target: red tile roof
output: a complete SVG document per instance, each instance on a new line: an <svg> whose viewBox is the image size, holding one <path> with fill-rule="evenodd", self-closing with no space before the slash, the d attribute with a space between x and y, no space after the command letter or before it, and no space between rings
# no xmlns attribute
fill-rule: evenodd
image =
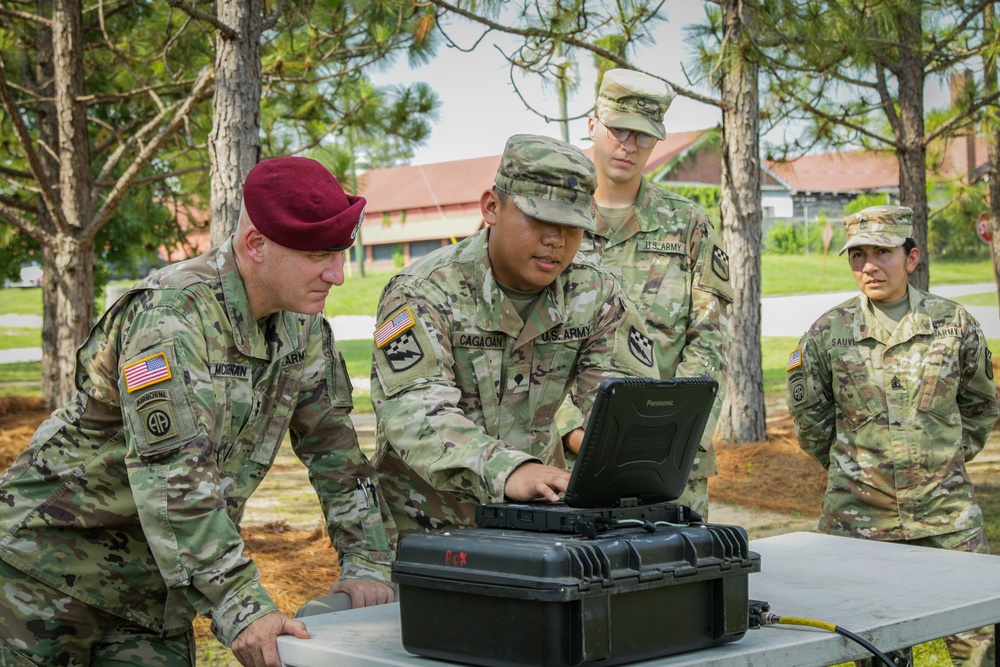
<svg viewBox="0 0 1000 667"><path fill-rule="evenodd" d="M391 211L434 208L477 201L482 192L492 186L500 160L500 155L415 166L406 166L372 170L359 177L358 192L367 198L366 215Z"/></svg>
<svg viewBox="0 0 1000 667"><path fill-rule="evenodd" d="M799 191L843 192L899 187L898 166L895 156L887 153L875 153L864 151L850 151L832 154L807 155L785 162L766 161L766 166L792 189Z"/></svg>

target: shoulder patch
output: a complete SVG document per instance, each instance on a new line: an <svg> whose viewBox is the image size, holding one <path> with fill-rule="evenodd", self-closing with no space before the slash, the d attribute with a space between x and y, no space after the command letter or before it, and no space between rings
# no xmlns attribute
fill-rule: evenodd
<svg viewBox="0 0 1000 667"><path fill-rule="evenodd" d="M409 307L405 307L397 313L374 332L374 339L376 347L380 349L395 338L415 325L415 320Z"/></svg>
<svg viewBox="0 0 1000 667"><path fill-rule="evenodd" d="M424 352L417 339L412 332L405 331L378 347L382 350L391 369L397 373L413 367L424 357Z"/></svg>
<svg viewBox="0 0 1000 667"><path fill-rule="evenodd" d="M653 349L653 344L651 339L633 326L629 328L628 339L629 350L636 359L646 366L651 368L654 366Z"/></svg>
<svg viewBox="0 0 1000 667"><path fill-rule="evenodd" d="M131 392L169 379L173 376L165 354L160 352L129 364L123 368L123 373L127 392Z"/></svg>
<svg viewBox="0 0 1000 667"><path fill-rule="evenodd" d="M728 283L730 278L729 262L729 258L727 253L717 245L713 245L712 254L711 268L714 274L721 280Z"/></svg>
<svg viewBox="0 0 1000 667"><path fill-rule="evenodd" d="M786 373L802 365L802 347L797 347L789 356L786 368Z"/></svg>

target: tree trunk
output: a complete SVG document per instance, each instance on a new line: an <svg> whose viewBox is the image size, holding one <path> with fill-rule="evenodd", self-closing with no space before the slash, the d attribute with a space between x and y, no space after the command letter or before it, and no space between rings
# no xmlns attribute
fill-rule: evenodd
<svg viewBox="0 0 1000 667"><path fill-rule="evenodd" d="M43 246L42 258L43 278L43 394L50 408L66 402L72 394L76 350L84 340L93 323L94 288L93 275L94 253L92 243L86 229L90 224L92 212L89 170L89 142L85 104L83 100L84 87L82 9L79 0L56 0L53 6L52 31L55 106L58 130L58 194L59 210L53 214L57 234L55 243Z"/></svg>
<svg viewBox="0 0 1000 667"><path fill-rule="evenodd" d="M726 376L727 392L717 429L720 439L734 442L758 442L766 439L766 429L761 346L761 287L760 276L761 230L759 140L758 75L756 65L747 60L743 50L726 60L730 65L722 76L721 95L723 106L721 203L723 234L730 260L730 278L735 297L729 313L728 367ZM735 49L745 49L748 35L756 28L757 0L723 0L721 4L726 44Z"/></svg>
<svg viewBox="0 0 1000 667"><path fill-rule="evenodd" d="M995 111L985 125L989 174L990 229L992 238L990 246L995 282L1000 300L1000 120ZM989 50L984 57L984 91L987 96L995 94L1000 86L995 52ZM996 29L996 17L994 5L990 3L984 9L984 34L991 35Z"/></svg>
<svg viewBox="0 0 1000 667"><path fill-rule="evenodd" d="M928 213L926 171L926 153L924 119L924 65L921 59L921 46L922 40L921 13L917 4L913 9L900 12L898 17L900 37L899 60L894 69L898 82L898 107L899 125L897 132L900 147L897 151L900 181L900 203L913 209L913 238L920 251L920 259L916 269L909 277L909 283L918 289L927 290L930 282L928 259Z"/></svg>
<svg viewBox="0 0 1000 667"><path fill-rule="evenodd" d="M219 21L233 30L232 36L216 31L215 80L213 107L213 126L209 137L211 206L211 242L214 247L220 244L235 230L239 214L243 183L249 171L260 159L260 146L261 52L262 16L263 6L261 0L219 0L217 12Z"/></svg>
<svg viewBox="0 0 1000 667"><path fill-rule="evenodd" d="M62 235L54 247L45 247L42 253L44 317L43 330L43 382L51 388L51 394L45 393L50 408L66 403L75 391L75 371L76 351L89 334L94 319L94 277L93 270L95 259L94 246L81 242L73 236ZM49 354L49 350L57 350L54 355Z"/></svg>

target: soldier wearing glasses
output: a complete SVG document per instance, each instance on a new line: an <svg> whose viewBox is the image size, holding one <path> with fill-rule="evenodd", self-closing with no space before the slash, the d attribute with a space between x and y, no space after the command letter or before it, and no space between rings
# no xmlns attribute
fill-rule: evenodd
<svg viewBox="0 0 1000 667"><path fill-rule="evenodd" d="M724 350L727 339L726 310L732 299L728 262L719 234L703 210L691 201L646 182L642 173L656 143L666 137L663 118L675 94L667 84L651 76L630 70L614 69L604 73L593 117L589 121L598 181L592 208L597 230L585 233L578 253L613 273L646 320L662 378L711 375L723 388ZM707 478L716 472L712 437L722 402L722 395L716 401L688 487L680 501L708 518ZM566 448L576 452L583 435L583 415L569 402L560 410L559 425Z"/></svg>

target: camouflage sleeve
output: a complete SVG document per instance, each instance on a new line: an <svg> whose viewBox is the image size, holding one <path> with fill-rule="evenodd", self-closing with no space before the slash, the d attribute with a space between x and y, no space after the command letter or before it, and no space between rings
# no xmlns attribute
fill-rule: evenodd
<svg viewBox="0 0 1000 667"><path fill-rule="evenodd" d="M406 329L379 348L377 339L373 355L371 396L382 435L411 469L435 489L474 497L480 502L502 501L507 477L520 464L538 459L492 436L463 413L459 406L463 389L456 384L453 362L450 316L451 299L435 285L407 276L399 276L387 285L380 300L377 321L380 331L389 322L398 319ZM397 362L388 361L390 353Z"/></svg>
<svg viewBox="0 0 1000 667"><path fill-rule="evenodd" d="M830 450L834 440L836 428L835 407L832 392L830 369L826 357L820 353L814 338L807 332L801 339L798 346L790 353L786 369L786 401L795 425L800 447L828 469L830 462Z"/></svg>
<svg viewBox="0 0 1000 667"><path fill-rule="evenodd" d="M215 325L201 322L197 314L166 307L135 308L128 334L123 336L119 379L127 446L126 461L128 478L141 524L167 588L182 591L195 609L213 620L212 630L228 646L239 632L256 619L278 608L260 583L258 567L244 554L243 541L225 503L226 475L219 469L215 453L224 443L214 442L208 434L215 433L218 408L209 372L209 358L205 332ZM134 371L143 368L148 375L136 383Z"/></svg>
<svg viewBox="0 0 1000 667"><path fill-rule="evenodd" d="M609 277L607 288L597 293L607 295L595 318L593 335L588 338L577 357L575 378L572 387L572 395L581 414L589 414L596 396L596 390L603 380L614 377L660 378L653 342L647 334L644 320L638 313L631 300L626 297L614 280ZM584 298L593 298L588 291Z"/></svg>
<svg viewBox="0 0 1000 667"><path fill-rule="evenodd" d="M684 347L681 351L678 363L673 373L674 377L694 377L707 375L719 382L719 391L703 435L702 448L706 452L710 447L725 395L726 350L728 345L728 307L733 298L728 255L724 250L718 232L702 212L691 242L695 263L693 269L690 312L688 313Z"/></svg>
<svg viewBox="0 0 1000 667"><path fill-rule="evenodd" d="M998 417L997 388L995 381L990 351L980 328L976 325L968 330L962 338L961 359L962 376L957 397L957 401L962 420L963 440L966 461L971 460L981 451Z"/></svg>
<svg viewBox="0 0 1000 667"><path fill-rule="evenodd" d="M293 449L308 469L310 480L319 497L331 541L338 554L342 569L341 578L363 577L389 583L389 565L394 558L395 527L383 498L373 466L361 450L349 413L353 408L351 384L343 358L335 345L329 325L324 318L316 318L316 323L310 334L300 392L290 428Z"/></svg>
<svg viewBox="0 0 1000 667"><path fill-rule="evenodd" d="M574 404L572 394L568 394L558 409L554 418L559 436L562 437L569 433L575 429L585 427L585 423L584 416L580 409Z"/></svg>

